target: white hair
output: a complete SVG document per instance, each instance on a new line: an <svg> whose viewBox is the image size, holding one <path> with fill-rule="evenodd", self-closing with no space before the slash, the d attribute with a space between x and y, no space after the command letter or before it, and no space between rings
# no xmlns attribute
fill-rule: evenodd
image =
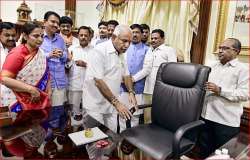
<svg viewBox="0 0 250 160"><path fill-rule="evenodd" d="M117 25L114 30L113 35L118 36L123 33L125 32L129 32L132 33L132 32L129 26L122 24L118 25Z"/></svg>

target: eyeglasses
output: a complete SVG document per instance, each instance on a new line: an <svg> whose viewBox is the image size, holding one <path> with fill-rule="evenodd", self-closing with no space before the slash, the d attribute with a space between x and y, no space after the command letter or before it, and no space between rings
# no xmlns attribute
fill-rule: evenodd
<svg viewBox="0 0 250 160"><path fill-rule="evenodd" d="M219 46L219 50L225 51L228 50L232 50L239 51L236 49L231 47L223 46Z"/></svg>

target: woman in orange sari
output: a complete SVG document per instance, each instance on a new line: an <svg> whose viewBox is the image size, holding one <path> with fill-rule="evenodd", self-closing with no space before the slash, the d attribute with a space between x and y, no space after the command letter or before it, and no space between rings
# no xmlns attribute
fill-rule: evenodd
<svg viewBox="0 0 250 160"><path fill-rule="evenodd" d="M5 146L10 153L17 156L27 156L28 152L31 148L35 149L39 147L45 138L46 132L43 125L41 125L43 121L47 119L50 107L50 103L49 96L51 91L50 90L49 74L46 57L44 56L43 51L39 48L43 41L43 29L38 25L34 23L28 22L23 27L23 36L24 40L22 44L21 44L15 48L13 48L6 58L2 68L1 75L1 83L9 88L1 97L1 100L7 104L13 116L14 121L12 125L21 125L29 123L32 127L30 128L32 129L31 133L24 134L24 135L5 144Z"/></svg>

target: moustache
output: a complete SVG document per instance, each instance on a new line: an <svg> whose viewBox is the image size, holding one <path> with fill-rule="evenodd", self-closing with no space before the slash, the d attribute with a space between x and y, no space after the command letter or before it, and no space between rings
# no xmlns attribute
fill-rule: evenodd
<svg viewBox="0 0 250 160"><path fill-rule="evenodd" d="M89 40L85 39L80 39L80 42L87 42Z"/></svg>
<svg viewBox="0 0 250 160"><path fill-rule="evenodd" d="M58 30L58 27L51 27L53 28L57 30Z"/></svg>

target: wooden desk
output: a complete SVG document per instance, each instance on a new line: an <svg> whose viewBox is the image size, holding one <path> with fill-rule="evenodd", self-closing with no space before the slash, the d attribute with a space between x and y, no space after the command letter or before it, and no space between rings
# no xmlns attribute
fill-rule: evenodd
<svg viewBox="0 0 250 160"><path fill-rule="evenodd" d="M89 115L85 115L83 124L76 126L67 125L64 132L58 132L53 130L55 136L52 136L46 140L42 138L46 138L40 135L42 142L39 147L33 147L33 148L26 144L24 151L24 158L33 159L41 159L45 158L45 159L49 158L54 159L88 159L88 154L85 148L85 145L80 146L76 146L71 140L68 136L68 134L73 132L82 130L85 128L90 128L97 127L105 133L109 137L105 140L109 142L109 145L103 148L97 148L95 142L88 144L91 145L90 150L95 152L99 157L104 156L110 157L110 159L119 159L117 155L117 151L119 146L119 142L121 138L120 135L113 132L105 126L100 123ZM44 133L42 132L39 133L31 129L33 126L38 125L37 123L33 125L30 121L22 121L25 123L19 123L16 125L12 125L0 127L0 143L4 144L3 147L7 152L8 149L5 144L16 139L21 137L28 133L32 132L33 135L37 134L39 135ZM13 149L13 145L11 148ZM13 157L8 157L11 158Z"/></svg>

